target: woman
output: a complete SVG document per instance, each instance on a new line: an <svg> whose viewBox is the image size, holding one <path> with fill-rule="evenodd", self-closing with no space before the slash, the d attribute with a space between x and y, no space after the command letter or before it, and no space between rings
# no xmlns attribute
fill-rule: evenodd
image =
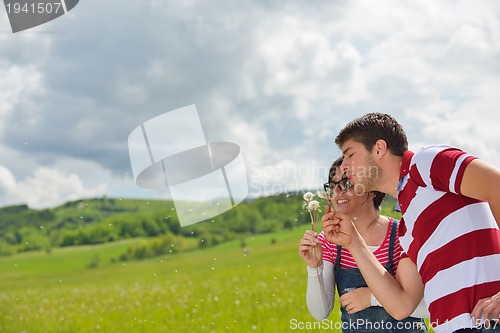
<svg viewBox="0 0 500 333"><path fill-rule="evenodd" d="M299 244L299 252L301 256L308 265L308 285L306 298L309 311L316 320L324 320L333 309L335 282L340 296L342 327L342 332L427 332L423 318L409 317L400 321L394 319L384 310L373 296L367 286L362 275L348 250L326 240L322 231L318 236L313 230L307 230ZM353 188L346 177L340 172L341 157L331 165L329 180L324 189L331 188L334 198L330 203L336 211L346 214L353 220L356 228L367 243L379 261L391 275L395 276L402 251L399 241L397 230L397 221L391 218L380 215L379 211L380 205L385 195L380 192L363 192ZM422 317L429 316L422 301L418 309L411 315ZM324 282L324 292L321 287L320 279Z"/></svg>

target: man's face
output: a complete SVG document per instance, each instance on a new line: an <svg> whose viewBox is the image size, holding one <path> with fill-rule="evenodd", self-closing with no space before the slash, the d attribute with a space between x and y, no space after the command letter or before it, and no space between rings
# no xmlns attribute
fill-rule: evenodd
<svg viewBox="0 0 500 333"><path fill-rule="evenodd" d="M348 140L341 146L342 153L344 160L341 167L355 188L355 191L360 193L378 190L381 182L382 174L382 170L378 165L371 152L367 150L363 144L353 140Z"/></svg>

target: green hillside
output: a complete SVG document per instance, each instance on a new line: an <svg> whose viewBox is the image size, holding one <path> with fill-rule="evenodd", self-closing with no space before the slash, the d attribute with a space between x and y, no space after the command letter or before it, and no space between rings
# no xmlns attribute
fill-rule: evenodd
<svg viewBox="0 0 500 333"><path fill-rule="evenodd" d="M314 327L307 331L321 331L335 327L339 322L338 304L328 319L320 323L311 318L305 303L306 266L298 254L298 243L305 229L309 227L309 218L301 208L302 195L284 195L258 199L243 203L214 219L184 228L179 227L170 202L110 199L106 198L72 202L54 209L38 211L21 206L1 208L0 228L4 244L14 252L0 257L0 332L285 332ZM37 248L30 242L36 238L50 240L50 248ZM67 235L82 235L72 238L90 243L85 245L64 244ZM109 231L99 241L88 239L100 228ZM383 206L389 211L395 202L389 201ZM22 242L12 242L17 236ZM164 249L155 253L155 247Z"/></svg>
<svg viewBox="0 0 500 333"><path fill-rule="evenodd" d="M54 249L50 255L42 251L25 253L0 258L0 332L218 332L288 332L292 320L314 323L314 319L309 315L305 303L306 271L304 262L299 258L297 245L304 228L289 230L246 238L246 247L242 248L239 239L205 249L200 249L189 252L165 255L152 259L123 263L112 263L108 260L138 239L96 245ZM95 269L86 268L86 263L97 255L101 257L103 263ZM334 322L338 321L337 311L330 317Z"/></svg>
<svg viewBox="0 0 500 333"><path fill-rule="evenodd" d="M165 253L184 251L199 247L207 247L231 240L244 238L245 236L278 231L309 223L309 219L301 207L302 194L289 194L256 199L244 202L224 213L204 222L181 228L172 201L118 199L104 198L74 201L52 209L34 210L24 205L0 208L0 255L10 255L15 253L42 250L49 252L54 248L83 245L99 244L133 238L142 237L152 239L128 251L119 260L148 257ZM385 204L386 213L390 214L395 202L389 201Z"/></svg>
<svg viewBox="0 0 500 333"><path fill-rule="evenodd" d="M118 199L105 198L74 201L53 209L33 210L25 206L13 206L0 209L0 256L21 252L43 250L50 252L52 248L80 245L98 244L131 238L168 236L170 242L179 242L175 251L183 250L183 246L191 249L194 242L200 247L206 247L237 238L243 235L271 232L307 223L301 211L300 199L298 195L263 198L244 202L227 212L205 222L181 228L178 221L173 203L169 201Z"/></svg>

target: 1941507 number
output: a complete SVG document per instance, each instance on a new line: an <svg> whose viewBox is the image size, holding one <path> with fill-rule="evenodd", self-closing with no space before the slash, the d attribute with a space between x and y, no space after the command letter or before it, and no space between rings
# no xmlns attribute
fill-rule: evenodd
<svg viewBox="0 0 500 333"><path fill-rule="evenodd" d="M45 13L49 14L54 13L59 13L59 10L63 10L61 2L57 2L37 3L39 4L31 3L32 4L25 3L23 4L16 2L12 3L6 3L6 7L8 14L14 13L17 14L19 13L34 14L36 13L41 14Z"/></svg>

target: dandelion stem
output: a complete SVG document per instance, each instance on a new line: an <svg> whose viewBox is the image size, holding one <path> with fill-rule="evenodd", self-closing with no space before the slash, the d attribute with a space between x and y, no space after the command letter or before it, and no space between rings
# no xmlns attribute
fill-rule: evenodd
<svg viewBox="0 0 500 333"><path fill-rule="evenodd" d="M317 231L315 229L315 219L314 219L312 211L309 209L308 208L309 215L310 213L311 223L311 227L313 231Z"/></svg>
<svg viewBox="0 0 500 333"><path fill-rule="evenodd" d="M312 200L314 196L312 193L308 192L304 196L305 203L304 206L308 211L310 215L311 221L311 228L316 234L316 223L319 218L320 207L318 202ZM320 287L320 291L325 311L327 311L327 303L325 299L325 289L322 281L320 276L318 267L322 264L322 258L319 257L316 252L316 245L312 249L313 255L317 262L319 262L318 266L316 266L316 271ZM326 199L329 203L331 195L331 192L325 192L323 196L318 191L318 196L323 199ZM314 205L311 204L314 203Z"/></svg>

